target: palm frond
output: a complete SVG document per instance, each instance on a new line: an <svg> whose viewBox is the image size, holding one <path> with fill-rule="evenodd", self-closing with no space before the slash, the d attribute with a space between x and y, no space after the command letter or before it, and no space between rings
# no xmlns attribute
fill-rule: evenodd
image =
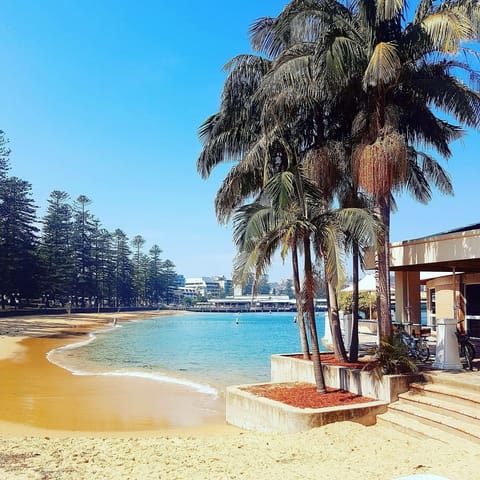
<svg viewBox="0 0 480 480"><path fill-rule="evenodd" d="M361 208L341 208L335 212L339 226L345 234L357 241L359 245L366 247L373 246L380 227L378 220L369 210Z"/></svg>
<svg viewBox="0 0 480 480"><path fill-rule="evenodd" d="M429 36L433 46L441 52L455 54L458 50L461 42L471 40L474 34L474 30L470 19L457 10L450 9L448 10L438 11L423 19L422 26Z"/></svg>
<svg viewBox="0 0 480 480"><path fill-rule="evenodd" d="M317 232L316 241L320 244L325 266L325 272L328 280L329 280L340 289L345 277L345 268L343 244L344 244L343 237L339 235L339 230L331 225L327 225Z"/></svg>
<svg viewBox="0 0 480 480"><path fill-rule="evenodd" d="M409 162L407 179L405 187L412 195L415 199L417 201L426 205L431 199L432 192L426 177L418 161L418 153L413 148L409 148Z"/></svg>
<svg viewBox="0 0 480 480"><path fill-rule="evenodd" d="M420 0L420 1L416 9L413 21L414 24L417 24L421 22L431 13L433 5L433 1L431 0Z"/></svg>
<svg viewBox="0 0 480 480"><path fill-rule="evenodd" d="M245 200L260 193L263 185L263 164L265 152L261 141L257 143L256 148L252 148L248 155L244 157L243 161L233 167L228 173L217 192L215 199L215 209L218 221L221 223L227 223L236 208L240 206Z"/></svg>
<svg viewBox="0 0 480 480"><path fill-rule="evenodd" d="M405 4L404 0L377 0L377 19L379 22L388 21L393 19L401 14L405 8Z"/></svg>
<svg viewBox="0 0 480 480"><path fill-rule="evenodd" d="M284 171L272 177L266 185L265 190L275 208L279 210L285 210L291 201L295 185L295 176L289 171Z"/></svg>
<svg viewBox="0 0 480 480"><path fill-rule="evenodd" d="M423 160L422 165L423 170L425 175L427 179L431 181L434 186L442 193L448 195L453 195L454 193L453 185L450 176L436 160L432 157L424 152L419 152Z"/></svg>
<svg viewBox="0 0 480 480"><path fill-rule="evenodd" d="M266 54L270 57L274 58L285 49L285 41L281 36L276 34L275 29L276 22L274 18L270 17L262 17L253 22L249 29L250 42L254 51L267 53Z"/></svg>
<svg viewBox="0 0 480 480"><path fill-rule="evenodd" d="M382 85L386 85L392 82L398 78L401 65L400 59L397 50L396 45L392 42L381 42L376 45L372 54L368 65L365 71L363 79L363 84L364 88Z"/></svg>
<svg viewBox="0 0 480 480"><path fill-rule="evenodd" d="M328 74L343 84L351 77L352 64L358 63L359 59L364 58L365 54L364 47L358 42L346 36L335 36L329 47L326 51L326 65Z"/></svg>

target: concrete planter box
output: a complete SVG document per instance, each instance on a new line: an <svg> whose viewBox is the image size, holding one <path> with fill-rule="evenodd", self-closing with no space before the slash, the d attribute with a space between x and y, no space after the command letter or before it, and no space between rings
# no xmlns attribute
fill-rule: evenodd
<svg viewBox="0 0 480 480"><path fill-rule="evenodd" d="M379 379L370 372L339 366L332 366L323 364L323 369L326 386L347 390L356 394L390 403L397 400L399 394L408 391L410 383L420 379L421 375L385 375ZM294 382L302 382L315 383L312 362L287 355L271 355L271 383Z"/></svg>
<svg viewBox="0 0 480 480"><path fill-rule="evenodd" d="M259 432L276 433L295 433L339 421L355 421L367 425L372 425L376 423L376 415L384 413L388 407L385 401L375 401L361 404L313 409L303 409L290 406L283 403L255 395L234 386L229 386L226 393L226 421L238 427ZM253 385L244 385L241 387L247 387Z"/></svg>

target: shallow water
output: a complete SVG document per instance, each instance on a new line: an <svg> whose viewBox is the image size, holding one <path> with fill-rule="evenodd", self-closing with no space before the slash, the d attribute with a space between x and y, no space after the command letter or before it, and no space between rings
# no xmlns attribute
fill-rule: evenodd
<svg viewBox="0 0 480 480"><path fill-rule="evenodd" d="M49 360L77 374L128 375L148 377L161 381L183 384L207 393L223 392L225 385L268 381L270 374L270 356L274 353L288 353L300 351L298 325L294 322L295 314L291 313L265 313L239 314L207 313L176 315L122 324L108 331L92 334L88 341L58 349L49 353ZM323 336L323 314L318 314L319 337Z"/></svg>

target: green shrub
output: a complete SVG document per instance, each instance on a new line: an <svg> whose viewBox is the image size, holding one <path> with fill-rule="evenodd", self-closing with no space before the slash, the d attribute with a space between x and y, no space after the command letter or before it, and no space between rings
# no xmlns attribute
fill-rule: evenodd
<svg viewBox="0 0 480 480"><path fill-rule="evenodd" d="M397 374L414 373L418 371L418 367L409 355L408 350L402 339L401 334L395 333L388 338L381 340L380 344L370 349L368 353L373 356L373 360L367 363L363 370L371 371L377 376L392 374Z"/></svg>
<svg viewBox="0 0 480 480"><path fill-rule="evenodd" d="M370 311L371 313L371 318L376 318L376 295L371 292L363 291L359 293L359 312L362 312L366 318L370 318ZM350 313L352 312L352 292L340 292L338 300L339 305L339 309Z"/></svg>

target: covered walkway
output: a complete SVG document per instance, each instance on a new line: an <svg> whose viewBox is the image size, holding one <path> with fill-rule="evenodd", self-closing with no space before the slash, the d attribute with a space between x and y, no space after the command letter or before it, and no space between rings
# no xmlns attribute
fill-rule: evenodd
<svg viewBox="0 0 480 480"><path fill-rule="evenodd" d="M480 223L413 240L408 240L391 244L390 268L395 274L396 303L395 310L397 320L406 323L420 323L421 313L421 286L425 285L427 308L427 322L435 326L440 319L454 319L473 336L480 339Z"/></svg>

